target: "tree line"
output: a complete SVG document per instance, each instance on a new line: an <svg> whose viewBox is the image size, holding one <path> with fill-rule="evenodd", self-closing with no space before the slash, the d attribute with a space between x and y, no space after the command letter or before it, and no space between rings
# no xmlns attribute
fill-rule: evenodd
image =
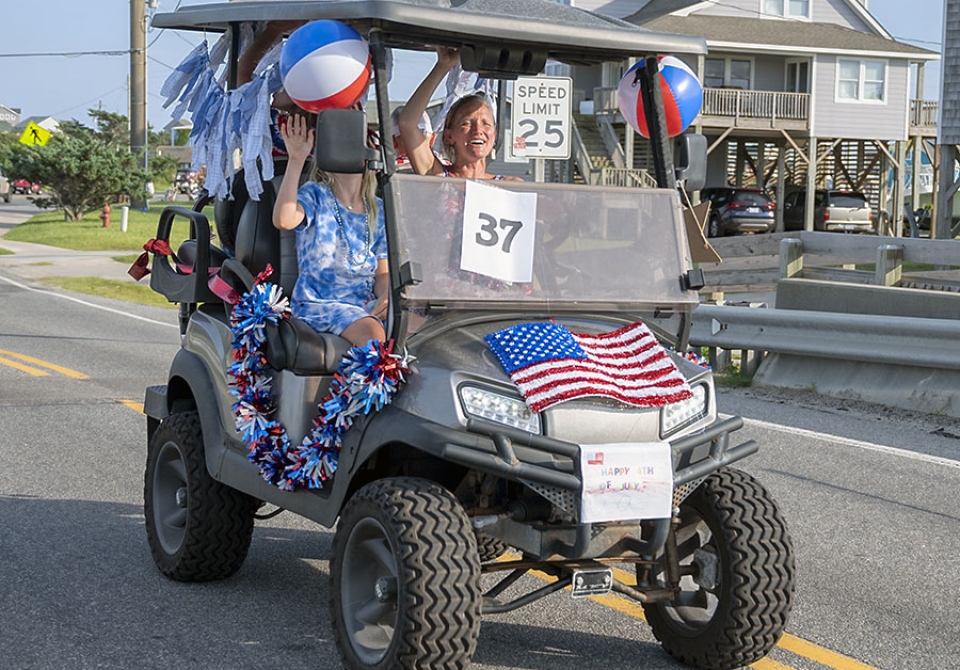
<svg viewBox="0 0 960 670"><path fill-rule="evenodd" d="M126 115L101 110L88 110L95 127L91 128L76 120L64 121L44 146L26 145L19 142L19 132L0 133L0 165L8 178L22 178L43 185L44 195L33 200L40 208L55 208L63 211L65 220L77 221L85 214L124 199L148 200L147 184L171 182L178 164L176 158L166 155L152 155L150 150L164 143L165 135L150 131L148 139L148 161L142 152L132 153L129 148L129 127Z"/></svg>

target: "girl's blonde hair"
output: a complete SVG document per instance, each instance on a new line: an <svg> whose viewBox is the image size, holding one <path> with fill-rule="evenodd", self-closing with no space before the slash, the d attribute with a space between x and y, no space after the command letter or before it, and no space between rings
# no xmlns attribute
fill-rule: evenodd
<svg viewBox="0 0 960 670"><path fill-rule="evenodd" d="M372 240L376 230L376 223L379 215L379 211L376 196L377 181L375 172L368 169L363 172L361 187L361 193L365 208L368 214L367 221ZM311 171L313 180L329 188L333 189L333 174L316 167L315 162Z"/></svg>
<svg viewBox="0 0 960 670"><path fill-rule="evenodd" d="M456 158L456 150L455 146L446 140L446 131L451 128L456 115L467 105L474 102L479 102L486 106L494 120L494 129L496 129L496 120L490 100L482 93L473 93L460 98L450 107L444 119L442 139L442 148L445 154L450 160L455 162Z"/></svg>

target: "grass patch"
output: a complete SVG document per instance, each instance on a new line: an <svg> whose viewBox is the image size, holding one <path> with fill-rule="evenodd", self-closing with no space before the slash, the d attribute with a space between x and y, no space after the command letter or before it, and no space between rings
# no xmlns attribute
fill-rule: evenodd
<svg viewBox="0 0 960 670"><path fill-rule="evenodd" d="M134 284L130 282L90 277L45 277L43 281L73 292L109 298L138 304L175 309L176 305L170 302L163 296L155 292L147 285Z"/></svg>
<svg viewBox="0 0 960 670"><path fill-rule="evenodd" d="M750 387L753 381L751 377L746 377L739 374L739 370L725 373L714 373L714 379L715 385L719 387L740 388Z"/></svg>
<svg viewBox="0 0 960 670"><path fill-rule="evenodd" d="M13 252L9 250L0 247L0 255L13 255Z"/></svg>
<svg viewBox="0 0 960 670"><path fill-rule="evenodd" d="M147 212L129 209L127 231L122 233L120 223L121 211L119 206L112 207L110 227L104 228L97 212L87 214L79 221L74 222L64 221L62 212L58 210L43 211L27 221L16 226L5 234L4 238L9 240L41 244L80 251L139 251L149 239L156 237L160 213L169 202L152 202ZM186 218L178 217L173 222L170 243L175 250L189 235L189 223Z"/></svg>

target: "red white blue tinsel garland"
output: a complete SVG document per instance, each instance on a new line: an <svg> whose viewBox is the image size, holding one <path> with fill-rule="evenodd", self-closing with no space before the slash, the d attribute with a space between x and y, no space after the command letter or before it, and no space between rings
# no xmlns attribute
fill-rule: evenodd
<svg viewBox="0 0 960 670"><path fill-rule="evenodd" d="M319 413L313 421L314 426L299 445L293 446L285 428L271 417L276 407L264 352L267 323L274 324L290 316L288 302L279 287L265 282L254 286L234 307L231 317L232 342L234 363L228 368L230 391L237 399L233 406L237 428L248 448L248 460L258 466L262 478L283 490L320 489L335 474L343 435L353 424L356 417L378 411L390 402L409 371L410 355L393 353L392 346L373 339L363 347L352 347L345 355L335 374L328 395L318 404Z"/></svg>

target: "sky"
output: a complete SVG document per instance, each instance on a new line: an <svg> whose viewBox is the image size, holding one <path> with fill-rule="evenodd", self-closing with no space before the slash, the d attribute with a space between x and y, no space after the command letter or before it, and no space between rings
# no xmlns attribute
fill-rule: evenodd
<svg viewBox="0 0 960 670"><path fill-rule="evenodd" d="M130 59L126 52L130 45L130 3L140 0L4 0L0 38L0 105L21 110L21 118L32 116L52 116L60 120L74 119L92 126L88 110L97 108L128 115L127 91ZM944 0L868 0L869 10L897 40L940 52ZM147 36L147 91L148 123L159 131L170 122L173 105L165 110L159 91L168 75L201 39L197 34L149 28ZM405 61L398 59L390 89L391 99L407 98L432 63L432 56L414 55ZM924 99L939 98L939 63L931 63L925 69ZM157 9L147 8L147 13L172 11L179 5L203 4L206 0L159 0Z"/></svg>

